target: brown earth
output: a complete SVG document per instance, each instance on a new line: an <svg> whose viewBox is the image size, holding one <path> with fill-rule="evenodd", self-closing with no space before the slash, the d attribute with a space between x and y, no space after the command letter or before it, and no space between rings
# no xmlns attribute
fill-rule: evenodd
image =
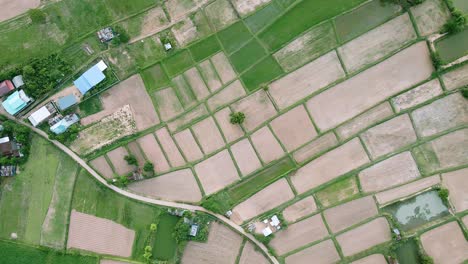
<svg viewBox="0 0 468 264"><path fill-rule="evenodd" d="M0 22L3 21L7 20L26 12L30 9L33 9L39 7L41 1L39 0L13 0L15 1L9 0L0 0L0 6L2 7L2 11L0 15Z"/></svg>
<svg viewBox="0 0 468 264"><path fill-rule="evenodd" d="M310 263L310 260L314 260L313 264L324 264L337 263L340 259L339 255L332 240L326 240L303 250L286 257L284 262L287 264L301 264Z"/></svg>
<svg viewBox="0 0 468 264"><path fill-rule="evenodd" d="M433 98L442 94L443 93L442 88L438 79L433 80L425 83L413 89L395 97L391 101L397 113L401 111L421 104Z"/></svg>
<svg viewBox="0 0 468 264"><path fill-rule="evenodd" d="M223 106L231 103L241 97L245 95L246 93L240 81L236 79L236 81L227 86L207 100L207 104L209 109L213 111Z"/></svg>
<svg viewBox="0 0 468 264"><path fill-rule="evenodd" d="M220 52L212 57L210 59L220 78L223 84L225 84L233 80L236 76L236 74L229 61L224 53Z"/></svg>
<svg viewBox="0 0 468 264"><path fill-rule="evenodd" d="M251 131L255 129L263 123L269 119L273 117L278 114L267 94L264 90L260 90L250 95L231 105L233 111L238 112L243 112L246 117L242 125L247 131Z"/></svg>
<svg viewBox="0 0 468 264"><path fill-rule="evenodd" d="M247 242L244 247L241 254L238 264L270 264L270 263L266 257L250 242Z"/></svg>
<svg viewBox="0 0 468 264"><path fill-rule="evenodd" d="M296 161L300 163L305 161L313 157L317 156L317 154L321 153L337 145L338 141L335 134L332 132L330 132L324 135L323 135L302 147L298 150L293 153L293 156Z"/></svg>
<svg viewBox="0 0 468 264"><path fill-rule="evenodd" d="M132 165L129 165L123 158L129 154L125 148L124 147L120 147L111 151L106 154L111 162L116 171L119 175L124 175L134 170L136 168Z"/></svg>
<svg viewBox="0 0 468 264"><path fill-rule="evenodd" d="M229 143L236 140L240 138L244 135L244 132L240 126L236 124L231 124L230 121L230 115L232 112L229 107L227 107L215 113L215 118L227 142Z"/></svg>
<svg viewBox="0 0 468 264"><path fill-rule="evenodd" d="M174 135L174 138L179 146L184 155L187 159L190 162L201 159L203 156L203 152L202 154L201 150L197 144L190 130L186 129Z"/></svg>
<svg viewBox="0 0 468 264"><path fill-rule="evenodd" d="M166 127L156 130L155 134L161 146L167 157L169 162L172 166L173 167L177 167L185 165L186 163L169 132Z"/></svg>
<svg viewBox="0 0 468 264"><path fill-rule="evenodd" d="M384 205L396 200L403 198L424 190L436 185L440 183L440 178L438 175L427 177L407 184L399 187L375 194L377 201L380 205Z"/></svg>
<svg viewBox="0 0 468 264"><path fill-rule="evenodd" d="M449 191L450 202L452 203L454 207L456 212L460 212L468 210L468 168L450 172L442 174L442 183Z"/></svg>
<svg viewBox="0 0 468 264"><path fill-rule="evenodd" d="M301 218L313 213L317 210L317 206L313 197L309 196L289 206L283 210L282 214L286 221L290 222L294 222Z"/></svg>
<svg viewBox="0 0 468 264"><path fill-rule="evenodd" d="M220 149L225 145L225 143L221 134L213 118L209 117L193 125L192 128L193 134L196 138L205 154L208 154Z"/></svg>
<svg viewBox="0 0 468 264"><path fill-rule="evenodd" d="M267 125L252 134L251 137L252 142L259 156L264 163L268 163L274 160L278 159L284 155L284 152L281 146L276 139Z"/></svg>
<svg viewBox="0 0 468 264"><path fill-rule="evenodd" d="M97 170L102 176L108 179L110 179L114 177L114 173L112 169L106 159L105 156L101 156L95 159L90 162L91 166Z"/></svg>
<svg viewBox="0 0 468 264"><path fill-rule="evenodd" d="M160 173L168 171L170 167L160 147L153 134L149 134L142 137L137 140L138 144L140 145L148 160L153 163L155 172Z"/></svg>
<svg viewBox="0 0 468 264"><path fill-rule="evenodd" d="M238 167L241 172L242 176L246 176L253 172L262 167L262 165L259 159L256 154L254 149L248 139L244 139L231 146L231 152Z"/></svg>

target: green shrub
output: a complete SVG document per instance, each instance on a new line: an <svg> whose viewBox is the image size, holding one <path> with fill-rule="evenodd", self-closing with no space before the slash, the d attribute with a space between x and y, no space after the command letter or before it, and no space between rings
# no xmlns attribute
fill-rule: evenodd
<svg viewBox="0 0 468 264"><path fill-rule="evenodd" d="M448 205L449 203L449 199L448 201L449 195L449 190L445 188L441 188L438 190L438 194L441 199L444 203L444 204Z"/></svg>
<svg viewBox="0 0 468 264"><path fill-rule="evenodd" d="M466 19L463 14L459 11L456 10L452 12L452 16L451 17L446 23L443 28L444 31L450 34L453 34L458 33L464 30L466 23Z"/></svg>
<svg viewBox="0 0 468 264"><path fill-rule="evenodd" d="M34 9L30 9L28 12L28 14L32 22L32 23L37 24L44 24L46 21L46 15L41 9L37 9L38 8Z"/></svg>
<svg viewBox="0 0 468 264"><path fill-rule="evenodd" d="M230 114L230 123L233 124L242 124L244 122L245 118L245 114L242 112L234 112Z"/></svg>
<svg viewBox="0 0 468 264"><path fill-rule="evenodd" d="M422 252L419 252L419 256L420 262L422 264L433 264L434 262L432 258L426 254Z"/></svg>
<svg viewBox="0 0 468 264"><path fill-rule="evenodd" d="M111 41L113 45L119 45L122 43L127 43L130 41L130 37L126 30L123 28L119 26L115 26L115 28L113 29L115 36Z"/></svg>
<svg viewBox="0 0 468 264"><path fill-rule="evenodd" d="M127 186L129 182L129 180L127 176L123 175L124 176L116 176L112 182L115 186L122 188Z"/></svg>
<svg viewBox="0 0 468 264"><path fill-rule="evenodd" d="M270 244L269 243L275 236L276 235L272 234L266 237L262 234L254 234L254 237L260 242L266 245Z"/></svg>
<svg viewBox="0 0 468 264"><path fill-rule="evenodd" d="M124 160L126 161L128 165L137 165L137 160L135 156L131 154L124 156Z"/></svg>
<svg viewBox="0 0 468 264"><path fill-rule="evenodd" d="M443 64L443 62L441 58L439 53L437 52L433 52L432 54L431 52L431 57L434 67L438 70L440 69Z"/></svg>
<svg viewBox="0 0 468 264"><path fill-rule="evenodd" d="M466 87L461 88L461 93L464 98L468 99L468 86L464 86Z"/></svg>

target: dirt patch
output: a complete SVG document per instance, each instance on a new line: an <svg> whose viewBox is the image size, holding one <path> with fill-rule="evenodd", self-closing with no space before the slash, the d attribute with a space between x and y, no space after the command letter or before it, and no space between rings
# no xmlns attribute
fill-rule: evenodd
<svg viewBox="0 0 468 264"><path fill-rule="evenodd" d="M154 92L155 101L156 107L158 110L162 120L166 121L182 113L184 110L181 103L178 98L174 90L170 87L165 89Z"/></svg>
<svg viewBox="0 0 468 264"><path fill-rule="evenodd" d="M359 223L378 214L378 210L375 202L372 196L368 196L366 197L357 199L340 205L326 210L324 212L324 216L332 232L336 233L347 228L351 226Z"/></svg>
<svg viewBox="0 0 468 264"><path fill-rule="evenodd" d="M296 172L291 178L292 182L298 193L303 193L309 190L336 178L365 164L370 161L366 153L358 139L353 139L347 143L333 150L328 152L316 159L310 162ZM335 162L339 159L339 163Z"/></svg>
<svg viewBox="0 0 468 264"><path fill-rule="evenodd" d="M444 131L457 126L463 125L468 123L468 102L460 93L456 93L447 96L432 103L416 110L411 114L418 134L422 136L430 136Z"/></svg>
<svg viewBox="0 0 468 264"><path fill-rule="evenodd" d="M352 264L387 264L387 261L383 255L379 254L374 254L360 259L351 263Z"/></svg>
<svg viewBox="0 0 468 264"><path fill-rule="evenodd" d="M436 185L440 183L440 179L438 175L430 177L424 178L399 187L375 194L377 201L380 205L384 205L396 200L403 198L424 190Z"/></svg>
<svg viewBox="0 0 468 264"><path fill-rule="evenodd" d="M171 28L171 30L180 46L182 47L197 39L199 35L196 27L193 22L190 18L186 18Z"/></svg>
<svg viewBox="0 0 468 264"><path fill-rule="evenodd" d="M170 167L160 147L153 134L147 134L137 140L138 144L140 145L148 160L153 163L155 172L160 173L168 171Z"/></svg>
<svg viewBox="0 0 468 264"><path fill-rule="evenodd" d="M211 61L217 72L220 78L223 83L224 84L229 83L228 82L233 80L236 76L236 74L227 58L224 53L220 52L212 57Z"/></svg>
<svg viewBox="0 0 468 264"><path fill-rule="evenodd" d="M337 236L336 238L345 256L350 256L382 243L386 242L391 240L390 227L386 219L382 217L371 221L356 228Z"/></svg>
<svg viewBox="0 0 468 264"><path fill-rule="evenodd" d="M217 0L205 7L205 12L207 16L211 23L217 31L225 27L234 23L238 19L237 15L235 11L232 7L230 2L226 0Z"/></svg>
<svg viewBox="0 0 468 264"><path fill-rule="evenodd" d="M440 83L438 79L434 79L411 90L395 97L391 101L397 113L401 111L421 104L433 98L442 94L443 92Z"/></svg>
<svg viewBox="0 0 468 264"><path fill-rule="evenodd" d="M114 255L124 257L130 257L132 254L132 249L135 236L135 231L127 228L117 223L110 220L82 213L72 210L70 220L67 248L74 248L103 254Z"/></svg>
<svg viewBox="0 0 468 264"><path fill-rule="evenodd" d="M248 139L244 139L231 146L231 151L235 161L238 166L241 173L244 176L248 175L253 172L262 167L261 163Z"/></svg>
<svg viewBox="0 0 468 264"><path fill-rule="evenodd" d="M284 109L298 101L308 96L322 88L327 86L341 78L345 77L345 74L335 51L333 51L311 62L291 73L270 84L269 92L280 109Z"/></svg>
<svg viewBox="0 0 468 264"><path fill-rule="evenodd" d="M192 122L196 120L198 120L205 116L209 114L207 109L205 105L201 104L187 112L181 115L167 124L170 131L173 132L186 127Z"/></svg>
<svg viewBox="0 0 468 264"><path fill-rule="evenodd" d="M270 2L272 0L233 0L232 2L235 8L239 14L241 16L245 16L248 14L253 12L258 9L262 6Z"/></svg>
<svg viewBox="0 0 468 264"><path fill-rule="evenodd" d="M288 151L291 151L297 148L316 137L317 133L310 119L304 106L301 105L285 113L273 120L270 124L273 131L278 138Z"/></svg>
<svg viewBox="0 0 468 264"><path fill-rule="evenodd" d="M208 108L212 111L216 110L216 109L228 104L232 102L245 95L246 93L240 81L236 79L236 81L226 87L221 91L214 95L210 98L207 101Z"/></svg>
<svg viewBox="0 0 468 264"><path fill-rule="evenodd" d="M309 218L288 226L288 228L275 233L275 237L271 241L269 245L275 249L278 255L282 255L305 245L324 238L328 236L328 232L320 214L318 214Z"/></svg>
<svg viewBox="0 0 468 264"><path fill-rule="evenodd" d="M186 129L174 135L174 138L179 146L184 155L189 162L190 162L201 159L203 157L203 153L202 153L193 136L190 130Z"/></svg>
<svg viewBox="0 0 468 264"><path fill-rule="evenodd" d="M230 229L216 222L213 222L210 229L207 242L199 243L201 242L189 242L185 248L181 264L230 264L235 263L240 249L243 238L241 236Z"/></svg>
<svg viewBox="0 0 468 264"><path fill-rule="evenodd" d="M411 121L408 115L406 114L394 118L370 129L363 133L361 137L370 154L373 159L395 151L416 141L417 137L412 125Z"/></svg>
<svg viewBox="0 0 468 264"><path fill-rule="evenodd" d="M250 242L247 242L244 247L238 264L253 264L251 263L260 264L270 264L269 260Z"/></svg>
<svg viewBox="0 0 468 264"><path fill-rule="evenodd" d="M310 214L311 214L317 210L317 206L313 197L309 196L289 206L283 210L282 214L286 221L291 222L297 221L297 220Z"/></svg>
<svg viewBox="0 0 468 264"><path fill-rule="evenodd" d="M229 107L227 107L215 113L215 118L227 142L229 143L238 139L244 135L244 131L242 129L239 125L235 125L230 123L230 115L232 112Z"/></svg>
<svg viewBox="0 0 468 264"><path fill-rule="evenodd" d="M462 220L466 228L468 228L468 215L464 217L463 216Z"/></svg>
<svg viewBox="0 0 468 264"><path fill-rule="evenodd" d="M124 147L120 147L111 151L106 154L113 165L116 171L119 175L124 175L134 170L136 168L133 166L128 164L124 159L124 157L129 154L128 153L127 151Z"/></svg>
<svg viewBox="0 0 468 264"><path fill-rule="evenodd" d="M276 139L267 125L263 127L251 135L251 139L254 146L256 150L263 162L268 163L274 160L276 160L283 156L284 152L281 146Z"/></svg>
<svg viewBox="0 0 468 264"><path fill-rule="evenodd" d="M128 186L130 190L143 195L162 199L171 201L190 202L198 202L202 197L201 192L197 184L195 177L190 169L185 169L183 170L176 171L150 179L140 181L133 183Z"/></svg>
<svg viewBox="0 0 468 264"><path fill-rule="evenodd" d="M155 134L158 139L161 146L167 156L168 159L170 164L174 167L178 167L184 165L185 165L185 161L178 149L167 129L167 128L164 127L156 131Z"/></svg>
<svg viewBox="0 0 468 264"><path fill-rule="evenodd" d="M114 177L114 174L112 169L107 161L104 156L101 156L95 159L90 162L91 166L98 171L99 174L108 179L110 179Z"/></svg>
<svg viewBox="0 0 468 264"><path fill-rule="evenodd" d="M312 116L318 127L322 130L326 130L335 126L359 114L391 96L396 94L430 77L433 71L432 63L430 59L428 47L425 42L419 42L377 65L337 85L314 97L308 101L307 106Z"/></svg>
<svg viewBox="0 0 468 264"><path fill-rule="evenodd" d="M327 264L339 262L340 258L334 244L330 239L325 241L308 248L291 255L285 258L285 264L297 264L308 263L312 260L314 260L314 264Z"/></svg>
<svg viewBox="0 0 468 264"><path fill-rule="evenodd" d="M184 73L184 75L188 83L192 89L196 97L199 101L204 99L209 96L210 93L207 87L202 79L200 74L198 70L195 67L188 70Z"/></svg>
<svg viewBox="0 0 468 264"><path fill-rule="evenodd" d="M267 120L276 116L277 112L271 101L268 96L264 90L260 90L244 98L232 105L233 110L236 112L243 112L246 116L245 121L241 124L247 131L251 131L255 129Z"/></svg>
<svg viewBox="0 0 468 264"><path fill-rule="evenodd" d="M427 0L419 5L415 6L410 9L413 16L417 25L419 32L422 36L426 36L440 31L451 15L444 1L440 0Z"/></svg>
<svg viewBox="0 0 468 264"><path fill-rule="evenodd" d="M152 9L151 9L146 13L144 17L141 25L141 29L139 35L132 38L131 42L141 39L147 36L153 35L164 29L165 27L169 25L169 21L161 7L157 7Z"/></svg>
<svg viewBox="0 0 468 264"><path fill-rule="evenodd" d="M13 1L9 0L0 0L0 6L2 7L2 11L0 15L0 22L3 21L7 20L26 12L30 9L38 8L40 4L40 0L17 0Z"/></svg>
<svg viewBox="0 0 468 264"><path fill-rule="evenodd" d="M165 2L165 6L169 14L171 21L175 21L181 18L191 11L191 9L195 7L196 5L194 1L192 0L169 0Z"/></svg>
<svg viewBox="0 0 468 264"><path fill-rule="evenodd" d="M208 195L218 191L222 189L228 185L240 179L235 166L227 150L223 150L215 155L195 165L195 171L198 176L201 183L206 194Z"/></svg>
<svg viewBox="0 0 468 264"><path fill-rule="evenodd" d="M468 168L442 174L442 181L444 186L449 189L449 194L450 200L454 207L457 212L461 212L468 209L468 194L466 190L468 190Z"/></svg>
<svg viewBox="0 0 468 264"><path fill-rule="evenodd" d="M465 65L442 75L442 79L445 85L448 90L453 90L468 84L468 64Z"/></svg>
<svg viewBox="0 0 468 264"><path fill-rule="evenodd" d="M332 205L338 204L343 201L348 200L359 193L359 190L356 176L352 176L338 181L315 193L315 197L319 200L323 207L328 207Z"/></svg>
<svg viewBox="0 0 468 264"><path fill-rule="evenodd" d="M137 161L140 166L143 166L146 161L146 160L140 148L140 147L136 141L132 141L134 142L130 142L127 146L130 152L136 157Z"/></svg>
<svg viewBox="0 0 468 264"><path fill-rule="evenodd" d="M421 243L426 253L434 259L434 263L455 264L462 263L468 258L468 243L459 225L454 221L431 230L421 235Z"/></svg>
<svg viewBox="0 0 468 264"><path fill-rule="evenodd" d="M223 86L215 70L213 65L211 64L210 60L206 60L199 64L200 73L203 77L211 92L214 92Z"/></svg>
<svg viewBox="0 0 468 264"><path fill-rule="evenodd" d="M223 147L225 143L219 130L213 118L209 117L199 122L192 126L192 130L194 135L197 139L201 147L205 154L211 153Z"/></svg>
<svg viewBox="0 0 468 264"><path fill-rule="evenodd" d="M327 150L337 145L338 141L334 133L330 132L316 139L302 147L298 150L293 153L294 158L298 163L303 162L312 157L316 156L322 152Z"/></svg>
<svg viewBox="0 0 468 264"><path fill-rule="evenodd" d="M240 224L247 220L272 209L295 197L286 179L280 179L257 193L235 207L234 206L232 219L236 224Z"/></svg>

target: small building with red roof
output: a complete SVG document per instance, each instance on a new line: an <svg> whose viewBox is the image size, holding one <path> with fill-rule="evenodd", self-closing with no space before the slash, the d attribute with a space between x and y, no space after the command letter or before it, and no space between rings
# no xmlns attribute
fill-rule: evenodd
<svg viewBox="0 0 468 264"><path fill-rule="evenodd" d="M10 80L6 80L0 83L0 97L1 97L10 92L14 90L15 88L15 86L13 84Z"/></svg>

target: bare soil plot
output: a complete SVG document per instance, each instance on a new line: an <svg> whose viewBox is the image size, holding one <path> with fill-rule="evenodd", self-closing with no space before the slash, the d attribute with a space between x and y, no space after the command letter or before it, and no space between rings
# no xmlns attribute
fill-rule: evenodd
<svg viewBox="0 0 468 264"><path fill-rule="evenodd" d="M162 148L167 156L169 163L173 166L171 167L176 167L181 166L185 164L185 161L179 150L174 142L174 141L166 127L156 130L155 134Z"/></svg>
<svg viewBox="0 0 468 264"><path fill-rule="evenodd" d="M293 156L296 161L300 163L305 161L337 145L338 141L334 133L330 132L316 139L302 147L298 150L293 153Z"/></svg>
<svg viewBox="0 0 468 264"><path fill-rule="evenodd" d="M211 57L211 61L217 72L223 84L225 84L233 80L236 76L236 74L227 58L223 52L221 52Z"/></svg>
<svg viewBox="0 0 468 264"><path fill-rule="evenodd" d="M377 201L380 205L384 205L396 200L404 198L429 188L436 185L440 183L440 179L438 175L425 178L407 184L399 187L378 193L375 196Z"/></svg>
<svg viewBox="0 0 468 264"><path fill-rule="evenodd" d="M360 131L394 114L391 105L387 102L383 103L378 105L370 109L337 128L336 131L338 135L341 139L347 139L355 135Z"/></svg>
<svg viewBox="0 0 468 264"><path fill-rule="evenodd" d="M213 65L211 64L210 60L206 60L199 64L199 69L202 77L203 77L211 92L213 92L221 88L222 84L215 70Z"/></svg>
<svg viewBox="0 0 468 264"><path fill-rule="evenodd" d="M421 104L433 98L442 94L443 93L442 88L438 79L433 80L425 83L411 90L397 96L391 99L391 101L397 113L401 111Z"/></svg>
<svg viewBox="0 0 468 264"><path fill-rule="evenodd" d="M162 120L166 121L180 114L184 111L183 107L176 94L173 88L169 87L164 89L160 90L154 92L154 97L155 103L160 115Z"/></svg>
<svg viewBox="0 0 468 264"><path fill-rule="evenodd" d="M428 0L419 5L414 6L410 9L412 14L414 18L419 31L420 35L425 36L435 33L439 32L450 17L451 15L444 1L438 0Z"/></svg>
<svg viewBox="0 0 468 264"><path fill-rule="evenodd" d="M70 222L68 236L67 249L72 248L95 252L101 254L112 255L124 257L130 257L132 253L132 249L136 232L110 220L82 213L72 210L70 218Z"/></svg>
<svg viewBox="0 0 468 264"><path fill-rule="evenodd" d="M90 162L91 166L100 174L104 177L108 179L110 179L114 177L114 174L112 169L106 159L105 156L101 156L95 159Z"/></svg>
<svg viewBox="0 0 468 264"><path fill-rule="evenodd" d="M41 0L17 0L13 1L9 0L0 0L0 6L2 7L2 11L0 15L0 22L4 21L24 13L30 9L32 9L37 8L40 4Z"/></svg>
<svg viewBox="0 0 468 264"><path fill-rule="evenodd" d="M147 92L142 79L141 79L140 75L134 75L101 94L100 96L103 108L103 110L95 114L86 117L81 120L82 125L87 125L100 120L106 116L113 113L124 106L129 105L135 119L136 126L139 132L140 131L160 123L150 97Z"/></svg>
<svg viewBox="0 0 468 264"><path fill-rule="evenodd" d="M240 249L243 238L238 234L227 227L217 222L213 222L210 228L207 242L189 242L184 250L181 263L184 264L231 264L235 263Z"/></svg>
<svg viewBox="0 0 468 264"><path fill-rule="evenodd" d="M236 81L227 86L207 100L207 104L209 109L213 111L223 106L231 103L241 97L245 95L246 93L243 87L243 86L239 80L236 80Z"/></svg>
<svg viewBox="0 0 468 264"><path fill-rule="evenodd" d="M215 155L195 165L195 171L201 183L206 194L208 195L218 191L238 180L239 180L239 176L233 161L227 150L223 150Z"/></svg>
<svg viewBox="0 0 468 264"><path fill-rule="evenodd" d="M270 264L269 260L250 242L247 242L244 247L238 264L253 264L251 263L260 264Z"/></svg>
<svg viewBox="0 0 468 264"><path fill-rule="evenodd" d="M196 26L190 18L185 18L185 19L181 21L172 27L171 30L178 43L181 47L185 46L199 37L199 34Z"/></svg>
<svg viewBox="0 0 468 264"><path fill-rule="evenodd" d="M352 176L333 183L325 188L315 193L315 197L319 200L322 206L326 207L337 204L341 202L359 194L359 190L356 176Z"/></svg>
<svg viewBox="0 0 468 264"><path fill-rule="evenodd" d="M192 171L189 168L168 173L157 177L136 182L129 185L128 189L139 194L171 201L190 202L196 202L201 201L202 195Z"/></svg>
<svg viewBox="0 0 468 264"><path fill-rule="evenodd" d="M209 113L208 110L204 104L201 104L187 112L179 116L168 123L168 127L171 132L178 131L176 130L182 129L190 125L190 123L196 120L200 119L205 116L208 116Z"/></svg>
<svg viewBox="0 0 468 264"><path fill-rule="evenodd" d="M395 151L416 141L417 137L408 114L406 114L394 118L381 124L371 128L362 134L361 137L370 154L373 159Z"/></svg>
<svg viewBox="0 0 468 264"><path fill-rule="evenodd" d="M350 72L354 72L385 57L386 56L397 50L412 40L416 39L417 36L408 14L404 14L378 27L355 39L338 48L338 51L344 64L346 69Z"/></svg>
<svg viewBox="0 0 468 264"><path fill-rule="evenodd" d="M263 127L251 135L251 139L254 146L262 161L268 163L274 160L278 159L284 155L284 152L281 146L276 139L267 125Z"/></svg>
<svg viewBox="0 0 468 264"><path fill-rule="evenodd" d="M167 171L170 167L168 162L165 157L160 147L153 134L148 134L138 139L137 141L141 147L144 153L148 160L153 163L155 171L159 173Z"/></svg>
<svg viewBox="0 0 468 264"><path fill-rule="evenodd" d="M233 216L232 220L237 224L241 224L245 221L263 213L272 209L294 198L294 195L286 179L281 179L268 186L235 207L233 209Z"/></svg>
<svg viewBox="0 0 468 264"><path fill-rule="evenodd" d="M230 122L230 115L232 112L229 107L227 107L219 111L214 115L217 122L227 142L229 143L233 141L238 139L244 135L244 131L242 130L241 126L232 124Z"/></svg>
<svg viewBox="0 0 468 264"><path fill-rule="evenodd" d="M277 113L277 112L267 94L264 90L260 90L244 98L232 105L232 107L235 112L243 112L246 117L242 125L247 131L251 131L255 129L263 123L269 119L274 117Z"/></svg>
<svg viewBox="0 0 468 264"><path fill-rule="evenodd" d="M111 151L106 154L113 165L117 174L122 175L129 173L135 169L134 165L129 165L124 159L124 157L128 154L127 150L123 147L119 147Z"/></svg>
<svg viewBox="0 0 468 264"><path fill-rule="evenodd" d="M217 0L205 7L205 12L207 16L211 23L217 31L225 27L234 23L238 18L236 12L232 7L229 1L225 0Z"/></svg>
<svg viewBox="0 0 468 264"><path fill-rule="evenodd" d="M310 263L310 260L314 260L314 264L326 264L335 263L339 261L340 257L338 253L332 240L327 240L315 245L293 254L285 258L285 264L299 264Z"/></svg>
<svg viewBox="0 0 468 264"><path fill-rule="evenodd" d="M156 7L151 9L145 13L140 26L139 30L138 35L132 35L131 43L142 39L148 36L153 35L162 30L169 24L168 18L166 16L163 9L160 7ZM129 32L129 26L124 26Z"/></svg>
<svg viewBox="0 0 468 264"><path fill-rule="evenodd" d="M375 66L337 85L314 97L308 101L307 106L318 127L322 130L326 130L335 126L359 114L375 105L381 101L428 78L434 70L431 62L428 48L425 42L419 42Z"/></svg>
<svg viewBox="0 0 468 264"><path fill-rule="evenodd" d="M455 264L461 263L468 259L468 243L460 227L456 221L454 221L431 230L421 235L421 243L426 253L434 259L434 263Z"/></svg>
<svg viewBox="0 0 468 264"><path fill-rule="evenodd" d="M392 240L391 239L390 227L387 221L384 217L380 217L368 223L362 225L356 228L339 235L336 238L342 249L344 256L350 256L382 243Z"/></svg>
<svg viewBox="0 0 468 264"><path fill-rule="evenodd" d="M196 97L188 83L183 76L184 75L179 75L172 79L173 87L175 90L177 95L178 95L184 109L190 108L196 104L197 103L196 98Z"/></svg>
<svg viewBox="0 0 468 264"><path fill-rule="evenodd" d="M195 2L192 0L169 0L164 2L166 8L169 14L170 18L171 21L175 21L186 15L190 10L196 6Z"/></svg>
<svg viewBox="0 0 468 264"><path fill-rule="evenodd" d="M133 154L137 160L138 164L141 166L143 166L146 161L145 157L140 148L140 147L136 141L132 141L134 142L130 142L127 146L131 154Z"/></svg>
<svg viewBox="0 0 468 264"><path fill-rule="evenodd" d="M244 139L231 146L231 151L233 155L234 159L240 170L242 175L245 176L257 170L262 167L261 163L248 139Z"/></svg>
<svg viewBox="0 0 468 264"><path fill-rule="evenodd" d="M411 114L418 134L422 136L430 136L457 126L463 125L468 123L468 101L459 93L455 93L433 102L416 110Z"/></svg>
<svg viewBox="0 0 468 264"><path fill-rule="evenodd" d="M445 85L448 90L452 90L463 86L468 84L468 64L465 65L460 67L456 69L442 75L442 79Z"/></svg>
<svg viewBox="0 0 468 264"><path fill-rule="evenodd" d="M203 156L203 154L195 140L190 130L186 129L174 135L174 138L187 160L188 161L190 162L201 159Z"/></svg>
<svg viewBox="0 0 468 264"><path fill-rule="evenodd" d="M335 149L328 152L307 164L303 167L297 170L296 174L291 177L292 182L298 193L302 193L336 178L365 164L370 161L366 153L358 139L354 139ZM340 162L336 163L338 159Z"/></svg>
<svg viewBox="0 0 468 264"><path fill-rule="evenodd" d="M311 62L289 74L277 80L270 84L269 92L280 109L283 109L308 96L322 88L344 77L345 74L335 50Z"/></svg>
<svg viewBox="0 0 468 264"><path fill-rule="evenodd" d="M276 118L270 123L272 130L288 151L291 151L297 148L316 137L317 133L304 106L300 105Z"/></svg>
<svg viewBox="0 0 468 264"><path fill-rule="evenodd" d="M200 145L205 154L211 153L223 147L225 143L219 130L213 118L209 117L197 123L192 126L192 130Z"/></svg>
<svg viewBox="0 0 468 264"><path fill-rule="evenodd" d="M283 210L282 214L286 221L290 222L294 222L301 218L311 214L317 210L317 206L313 197L309 196L289 206Z"/></svg>
<svg viewBox="0 0 468 264"><path fill-rule="evenodd" d="M324 216L332 232L336 233L351 226L359 223L378 214L378 210L375 202L372 196L368 196L366 197L357 199L337 206L324 211Z"/></svg>
<svg viewBox="0 0 468 264"><path fill-rule="evenodd" d="M324 238L328 236L328 232L320 214L316 214L316 215L301 221L288 226L288 228L277 232L274 237L269 244L269 245L275 249L278 255L282 255L305 245Z"/></svg>
<svg viewBox="0 0 468 264"><path fill-rule="evenodd" d="M352 262L351 264L387 264L387 261L383 255L379 254L375 254L368 256Z"/></svg>
<svg viewBox="0 0 468 264"><path fill-rule="evenodd" d="M464 217L463 216L462 220L466 228L468 228L468 215Z"/></svg>
<svg viewBox="0 0 468 264"><path fill-rule="evenodd" d="M187 81L191 87L195 95L199 101L202 100L207 97L210 93L199 72L197 68L195 67L188 70L184 73L184 75Z"/></svg>
<svg viewBox="0 0 468 264"><path fill-rule="evenodd" d="M450 202L452 203L456 211L460 212L464 211L468 209L468 168L450 172L442 174L442 180L443 184L449 191Z"/></svg>
<svg viewBox="0 0 468 264"><path fill-rule="evenodd" d="M262 6L270 2L272 0L233 0L232 2L235 8L239 14L241 16L245 16L248 14L253 12L258 9Z"/></svg>
<svg viewBox="0 0 468 264"><path fill-rule="evenodd" d="M362 170L359 174L360 183L363 191L367 192L380 191L418 178L420 175L418 168L410 152L404 152L394 156L378 163L366 169Z"/></svg>

